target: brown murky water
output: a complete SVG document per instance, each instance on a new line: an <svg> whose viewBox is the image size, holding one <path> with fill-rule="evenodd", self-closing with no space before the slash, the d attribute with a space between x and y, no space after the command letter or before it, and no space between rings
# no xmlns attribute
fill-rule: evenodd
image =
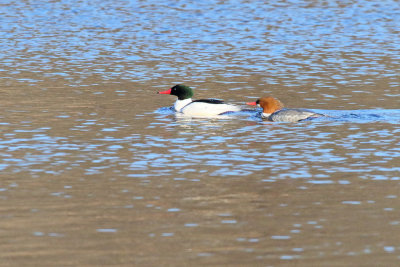
<svg viewBox="0 0 400 267"><path fill-rule="evenodd" d="M233 1L217 2L109 1L75 2L64 0L35 4L25 0L1 5L0 106L0 266L365 266L397 266L400 262L400 105L399 8L396 1L358 1L348 4L337 1L300 2L296 1ZM195 88L195 98L214 97L241 104L265 95L274 95L288 106L317 109L332 117L298 123L268 123L254 116L243 116L232 119L184 119L174 116L168 108L175 100L173 96L156 95L157 91L167 89L177 83L185 83Z"/></svg>

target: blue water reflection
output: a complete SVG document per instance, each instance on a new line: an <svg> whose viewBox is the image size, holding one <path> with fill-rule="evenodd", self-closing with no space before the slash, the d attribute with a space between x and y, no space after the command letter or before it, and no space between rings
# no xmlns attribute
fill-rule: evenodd
<svg viewBox="0 0 400 267"><path fill-rule="evenodd" d="M2 22L0 34L3 41L0 46L4 52L0 55L1 65L14 67L17 72L25 71L39 73L49 77L62 77L78 83L73 76L79 75L84 78L97 73L102 75L105 80L117 77L138 81L179 76L187 76L194 80L202 80L217 73L228 83L229 78L257 73L268 74L264 82L270 84L282 83L282 78L286 86L305 84L315 79L315 86L336 89L331 80L352 86L357 84L374 83L373 78L365 78L369 75L388 78L391 87L399 86L397 76L400 57L397 52L400 42L397 28L400 23L399 9L396 1L380 1L343 3L339 1L329 1L310 3L299 1L263 1L249 2L245 1L207 2L191 1L172 4L155 1L140 2L134 1L97 1L89 3L64 0L57 2L43 2L39 5L15 0L2 5ZM39 79L28 79L20 82L36 83ZM329 75L331 69L339 73ZM87 63L91 65L90 69L86 68Z"/></svg>
<svg viewBox="0 0 400 267"><path fill-rule="evenodd" d="M4 136L0 141L0 148L3 157L2 170L12 172L27 171L37 174L42 172L57 175L80 165L91 165L85 171L85 175L100 174L117 166L130 173L129 177L146 177L163 176L175 173L180 175L183 180L187 174L206 173L211 176L246 176L267 171L269 175L260 179L264 182L271 182L283 179L309 179L308 183L321 185L334 183L347 184L346 179L333 180L329 177L335 173L357 173L361 179L382 180L393 180L400 179L398 174L400 169L392 164L400 155L400 151L396 145L398 134L396 130L385 129L385 125L398 124L400 120L400 112L396 110L380 110L322 111L330 117L298 123L277 123L265 122L258 118L246 117L236 120L226 120L191 119L187 121L176 121L173 113L161 109L160 118L155 121L158 129L162 132L173 125L181 130L171 136L167 132L161 135L143 134L133 134L120 138L109 136L97 137L90 143L71 140L67 137L57 137L47 134L51 127L28 130L15 129L14 134ZM381 124L383 128L366 132L359 129L372 126L377 123ZM119 127L111 128L105 127L99 133L116 134ZM83 128L70 128L78 132L87 132L94 125L86 124ZM314 168L318 168L318 162L324 162L324 167L315 174ZM346 132L338 133L332 130L338 127L345 128ZM18 136L29 133L33 135L28 138ZM370 161L371 156L377 161L373 165ZM340 151L345 148L346 154ZM288 132L292 133L289 139ZM335 145L331 146L334 139Z"/></svg>

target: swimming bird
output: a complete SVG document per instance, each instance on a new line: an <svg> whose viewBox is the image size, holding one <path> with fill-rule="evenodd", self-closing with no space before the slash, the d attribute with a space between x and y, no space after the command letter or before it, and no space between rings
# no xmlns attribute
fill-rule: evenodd
<svg viewBox="0 0 400 267"><path fill-rule="evenodd" d="M180 113L186 115L194 117L212 117L220 115L224 115L228 114L232 112L236 112L241 111L241 108L238 106L230 104L225 104L222 100L214 99L206 99L192 100L193 90L188 86L182 84L178 84L169 89L165 91L158 92L158 94L165 94L174 95L178 97L177 101L175 102L174 107L175 111Z"/></svg>
<svg viewBox="0 0 400 267"><path fill-rule="evenodd" d="M270 121L281 122L295 122L311 118L316 118L324 116L324 115L316 113L310 110L304 109L292 109L284 108L284 105L278 99L268 96L270 97L263 97L254 102L249 102L245 104L251 105L255 105L259 106L263 109L261 117Z"/></svg>

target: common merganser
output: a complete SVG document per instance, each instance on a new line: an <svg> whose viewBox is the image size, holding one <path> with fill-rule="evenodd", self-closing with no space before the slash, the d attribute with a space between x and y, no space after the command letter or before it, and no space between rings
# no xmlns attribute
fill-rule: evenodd
<svg viewBox="0 0 400 267"><path fill-rule="evenodd" d="M235 105L227 104L220 100L214 99L208 99L192 100L191 98L193 95L193 90L189 87L185 85L179 84L165 91L159 92L157 94L168 94L177 96L178 100L175 102L174 107L175 111L181 113L185 115L196 117L209 117L228 114L228 113L241 111L241 108Z"/></svg>
<svg viewBox="0 0 400 267"><path fill-rule="evenodd" d="M257 105L263 108L263 111L261 117L270 121L283 122L295 122L311 118L315 118L324 116L324 115L316 113L310 110L304 109L286 109L282 103L278 99L271 97L263 97L254 102L249 102L245 104L252 105Z"/></svg>

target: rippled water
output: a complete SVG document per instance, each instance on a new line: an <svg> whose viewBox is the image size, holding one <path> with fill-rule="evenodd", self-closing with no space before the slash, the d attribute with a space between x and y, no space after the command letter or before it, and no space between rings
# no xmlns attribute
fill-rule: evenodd
<svg viewBox="0 0 400 267"><path fill-rule="evenodd" d="M400 219L399 215L400 147L399 38L400 10L397 1L234 1L62 1L11 1L0 4L1 23L0 28L0 111L0 237L1 261L4 266L95 266L104 265L127 266L205 266L281 266L360 265L377 263L387 266L397 266L400 259ZM263 121L252 113L221 119L198 119L175 116L169 108L175 100L174 96L157 95L156 91L168 89L177 83L185 83L195 89L195 98L215 97L240 105L268 94L277 97L288 107L310 108L329 116L324 118L296 123L274 123Z"/></svg>

